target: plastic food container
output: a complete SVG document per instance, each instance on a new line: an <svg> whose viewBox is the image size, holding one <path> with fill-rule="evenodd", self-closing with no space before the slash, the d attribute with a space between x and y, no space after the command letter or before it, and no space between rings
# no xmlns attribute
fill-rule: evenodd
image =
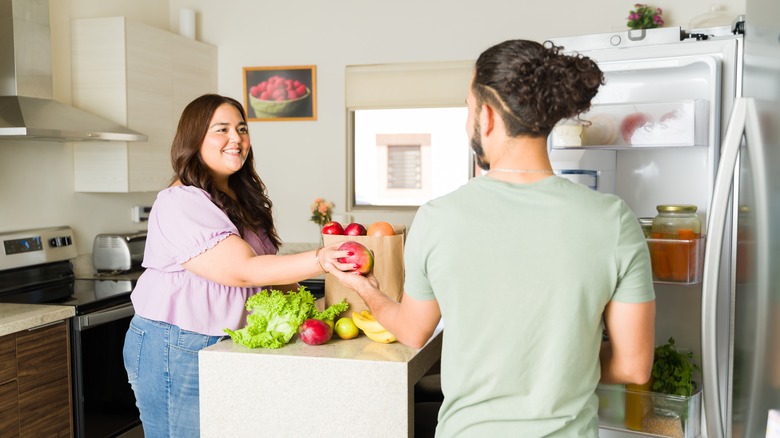
<svg viewBox="0 0 780 438"><path fill-rule="evenodd" d="M633 430L658 436L681 438L695 438L701 435L701 391L700 387L693 395L687 397L627 389L621 385L603 385L599 384L596 393L599 398L599 410L600 426L617 430ZM643 408L639 414L639 418L633 420L632 424L626 423L626 416L631 414L625 405L614 401L624 399L628 402L630 398L641 399Z"/></svg>

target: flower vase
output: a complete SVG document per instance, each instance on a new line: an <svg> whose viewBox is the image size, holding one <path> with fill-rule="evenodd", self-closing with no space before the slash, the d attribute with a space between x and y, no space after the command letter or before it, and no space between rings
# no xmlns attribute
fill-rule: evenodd
<svg viewBox="0 0 780 438"><path fill-rule="evenodd" d="M324 240L322 230L323 226L321 224L318 228L318 237L316 241L317 243L318 241L319 247L325 246L324 245Z"/></svg>

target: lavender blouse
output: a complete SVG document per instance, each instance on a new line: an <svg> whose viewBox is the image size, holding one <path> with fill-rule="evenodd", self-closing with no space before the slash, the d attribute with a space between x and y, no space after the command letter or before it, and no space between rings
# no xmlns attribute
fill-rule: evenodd
<svg viewBox="0 0 780 438"><path fill-rule="evenodd" d="M161 321L176 325L185 330L213 336L225 335L224 328L236 329L245 326L247 312L244 307L247 298L260 291L262 287L235 287L222 285L198 276L184 269L181 264L212 248L231 234L239 235L239 231L224 212L211 201L210 195L201 189L189 186L172 186L158 193L149 217L147 238L142 266L147 269L141 275L131 296L136 314L149 319ZM244 239L258 255L275 254L276 250L265 232L255 233L247 230Z"/></svg>

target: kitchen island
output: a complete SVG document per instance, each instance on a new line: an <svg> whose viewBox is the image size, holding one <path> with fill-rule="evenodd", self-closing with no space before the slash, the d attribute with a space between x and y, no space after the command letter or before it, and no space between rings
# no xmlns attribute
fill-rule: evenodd
<svg viewBox="0 0 780 438"><path fill-rule="evenodd" d="M352 340L342 340L335 336L326 344L315 346L306 345L296 336L291 343L279 349L248 349L228 339L199 351L201 437L355 436L394 437L414 436L414 386L440 358L442 331L438 329L422 349L414 349L398 343L382 344L369 340L364 334Z"/></svg>

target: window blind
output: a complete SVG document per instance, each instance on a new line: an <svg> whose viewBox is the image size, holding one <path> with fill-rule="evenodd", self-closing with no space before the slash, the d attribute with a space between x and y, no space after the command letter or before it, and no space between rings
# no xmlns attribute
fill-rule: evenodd
<svg viewBox="0 0 780 438"><path fill-rule="evenodd" d="M387 184L388 189L422 189L422 154L420 145L388 145L387 151L388 155Z"/></svg>
<svg viewBox="0 0 780 438"><path fill-rule="evenodd" d="M409 63L347 66L345 72L345 100L347 109L374 108L395 108L453 106L464 106L473 72L474 61L449 61L443 62Z"/></svg>

